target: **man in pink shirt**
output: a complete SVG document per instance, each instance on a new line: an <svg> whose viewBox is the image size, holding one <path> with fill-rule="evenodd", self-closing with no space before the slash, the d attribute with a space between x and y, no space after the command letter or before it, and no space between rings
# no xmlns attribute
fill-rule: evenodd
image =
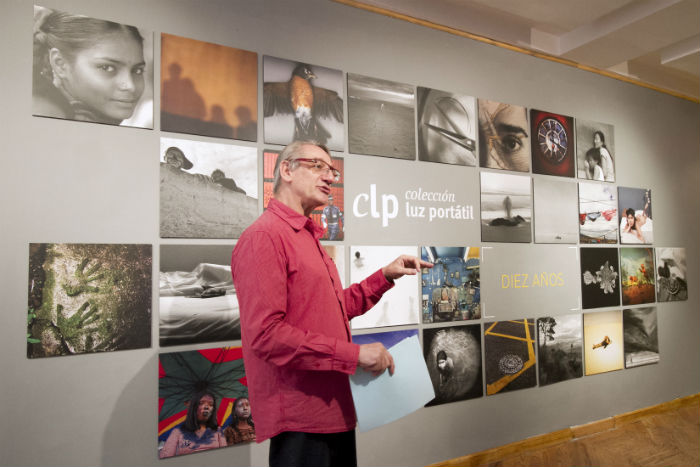
<svg viewBox="0 0 700 467"><path fill-rule="evenodd" d="M267 209L242 235L233 252L231 267L240 307L243 351L257 441L271 439L269 464L273 466L356 465L355 432L356 419L348 379L358 367L379 374L387 369L393 375L394 361L388 351L379 343L360 345L352 343L349 320L369 310L393 284L394 280L433 265L411 256L401 256L360 283L343 290L336 266L318 241L324 230L309 217L314 209L327 203L331 184L339 180L340 173L332 167L328 150L315 142L296 141L287 146L279 156L275 170L274 196Z"/></svg>

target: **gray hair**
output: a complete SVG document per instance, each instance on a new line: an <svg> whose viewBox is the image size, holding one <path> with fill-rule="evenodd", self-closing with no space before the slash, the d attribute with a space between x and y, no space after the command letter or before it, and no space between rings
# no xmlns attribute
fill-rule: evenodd
<svg viewBox="0 0 700 467"><path fill-rule="evenodd" d="M274 170L274 178L273 193L277 193L279 189L281 177L280 176L280 165L282 161L289 160L302 155L302 148L309 145L318 147L330 156L330 152L326 146L314 140L296 140L285 147L280 154L277 159ZM296 167L296 163L291 161L290 168L293 171Z"/></svg>

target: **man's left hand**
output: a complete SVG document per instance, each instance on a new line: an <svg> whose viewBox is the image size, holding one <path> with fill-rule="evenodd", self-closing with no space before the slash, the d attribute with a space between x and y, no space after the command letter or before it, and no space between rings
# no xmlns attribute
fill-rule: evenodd
<svg viewBox="0 0 700 467"><path fill-rule="evenodd" d="M396 259L381 270L387 280L392 281L406 275L414 275L420 273L421 268L432 268L434 264L422 260L414 256L406 255L401 255Z"/></svg>

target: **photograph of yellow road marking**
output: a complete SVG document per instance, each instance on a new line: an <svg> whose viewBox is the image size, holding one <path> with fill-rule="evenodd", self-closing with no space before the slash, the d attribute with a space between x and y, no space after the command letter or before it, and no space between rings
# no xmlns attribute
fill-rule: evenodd
<svg viewBox="0 0 700 467"><path fill-rule="evenodd" d="M623 316L620 310L584 314L584 350L585 376L623 369L624 364Z"/></svg>
<svg viewBox="0 0 700 467"><path fill-rule="evenodd" d="M536 371L535 334L534 319L524 319L520 320L501 321L486 323L484 328L485 368L487 387L487 395L491 395L501 392L534 387L536 383Z"/></svg>

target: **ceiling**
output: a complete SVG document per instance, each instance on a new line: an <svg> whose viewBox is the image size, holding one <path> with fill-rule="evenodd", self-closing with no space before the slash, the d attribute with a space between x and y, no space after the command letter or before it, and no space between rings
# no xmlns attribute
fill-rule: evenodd
<svg viewBox="0 0 700 467"><path fill-rule="evenodd" d="M388 14L397 13L563 59L630 78L696 101L700 98L700 0L359 0L335 0L362 8L363 6L378 7L380 13Z"/></svg>

